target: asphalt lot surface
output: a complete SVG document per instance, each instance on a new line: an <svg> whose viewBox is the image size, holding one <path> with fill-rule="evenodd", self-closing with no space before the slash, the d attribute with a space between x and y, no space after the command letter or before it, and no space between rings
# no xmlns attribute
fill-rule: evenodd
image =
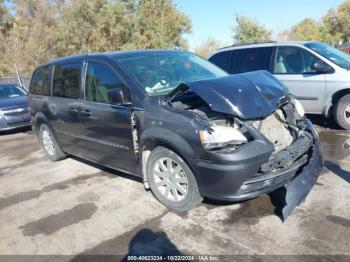
<svg viewBox="0 0 350 262"><path fill-rule="evenodd" d="M177 213L167 209L157 202L150 192L145 191L142 183L138 180L116 171L102 170L93 165L72 157L56 163L48 161L31 131L12 132L0 134L0 255L53 255L110 254L181 254L188 255L202 254L221 255L248 254L289 255L293 254L314 255L350 255L350 132L330 129L322 120L315 118L325 157L325 168L317 183L303 204L296 208L289 218L283 223L274 213L274 207L267 195L248 201L236 204L214 203L208 200L187 213Z"/></svg>

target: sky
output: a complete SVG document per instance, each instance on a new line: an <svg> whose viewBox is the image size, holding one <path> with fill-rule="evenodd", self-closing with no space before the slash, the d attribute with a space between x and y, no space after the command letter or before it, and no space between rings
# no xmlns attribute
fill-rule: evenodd
<svg viewBox="0 0 350 262"><path fill-rule="evenodd" d="M319 20L330 8L335 8L346 0L173 0L180 10L190 17L192 24L192 33L187 36L189 45L192 50L203 41L210 37L220 41L224 45L232 44L232 28L235 24L234 14L244 15L255 19L261 24L274 31L274 33L278 33L293 26L305 18L312 18Z"/></svg>
<svg viewBox="0 0 350 262"><path fill-rule="evenodd" d="M319 20L330 8L335 8L346 0L254 0L253 0L173 0L179 9L189 16L192 21L192 33L187 37L191 50L201 42L209 37L219 40L224 45L232 44L232 28L235 24L234 17L236 13L254 18L261 24L277 33L289 28L307 17Z"/></svg>

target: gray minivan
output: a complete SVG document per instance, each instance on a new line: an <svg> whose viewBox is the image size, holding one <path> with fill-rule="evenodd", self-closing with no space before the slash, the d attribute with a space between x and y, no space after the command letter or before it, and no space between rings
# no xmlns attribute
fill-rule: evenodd
<svg viewBox="0 0 350 262"><path fill-rule="evenodd" d="M270 42L254 44L238 45L220 49L209 57L209 61L215 64L231 74L237 74L251 71L266 70L270 72L287 86L291 95L295 96L303 105L307 113L314 114L321 114L327 117L333 117L340 127L350 130L350 56L335 48L318 42L308 42Z"/></svg>
<svg viewBox="0 0 350 262"><path fill-rule="evenodd" d="M241 201L283 188L285 201L282 212L284 218L304 199L315 183L321 172L323 165L320 143L316 132L310 121L305 117L297 100L288 96L287 88L266 71L255 72L232 76L207 61L193 54L177 50L137 50L129 51L88 54L55 59L37 68L32 77L29 93L30 112L33 128L48 158L53 161L72 155L139 177L159 201L169 208L179 211L188 211L205 198L228 201Z"/></svg>

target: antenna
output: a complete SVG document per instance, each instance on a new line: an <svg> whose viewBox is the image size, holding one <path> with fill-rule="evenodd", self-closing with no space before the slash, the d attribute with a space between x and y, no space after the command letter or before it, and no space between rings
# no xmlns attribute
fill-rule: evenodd
<svg viewBox="0 0 350 262"><path fill-rule="evenodd" d="M20 76L19 73L17 65L16 64L14 65L16 74L18 80L18 84L19 83L21 87L24 87Z"/></svg>
<svg viewBox="0 0 350 262"><path fill-rule="evenodd" d="M160 3L161 19L161 46L163 50L164 48L164 7L163 9L164 5L164 1L161 1Z"/></svg>

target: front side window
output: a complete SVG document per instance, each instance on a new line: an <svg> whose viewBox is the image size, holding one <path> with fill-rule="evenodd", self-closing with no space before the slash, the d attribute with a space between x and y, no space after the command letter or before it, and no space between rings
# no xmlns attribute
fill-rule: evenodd
<svg viewBox="0 0 350 262"><path fill-rule="evenodd" d="M79 89L80 84L81 64L76 63L76 64L55 65L54 69L53 86L53 91L52 89L53 96L67 98L80 98L80 87Z"/></svg>
<svg viewBox="0 0 350 262"><path fill-rule="evenodd" d="M27 93L21 88L19 86L15 85L8 85L4 86L0 86L0 99L16 98L17 97L26 96Z"/></svg>
<svg viewBox="0 0 350 262"><path fill-rule="evenodd" d="M346 69L350 69L350 56L347 54L335 48L331 47L331 46L316 42L309 42L311 43L306 43L305 46L316 52L325 58L331 61L341 67Z"/></svg>
<svg viewBox="0 0 350 262"><path fill-rule="evenodd" d="M312 65L316 62L323 63L321 60L306 50L298 47L291 47L287 46L285 47L278 47L275 58L274 68L273 72L276 74L299 74L318 73L312 69Z"/></svg>
<svg viewBox="0 0 350 262"><path fill-rule="evenodd" d="M30 93L40 95L50 95L50 82L51 76L50 78L51 72L51 68L50 66L46 66L39 69L34 73L33 78L31 82L30 89Z"/></svg>
<svg viewBox="0 0 350 262"><path fill-rule="evenodd" d="M121 80L107 65L99 63L89 63L87 68L85 90L85 100L97 102L110 104L114 104L114 94L120 90L125 88Z"/></svg>
<svg viewBox="0 0 350 262"><path fill-rule="evenodd" d="M209 59L209 61L216 65L227 72L229 71L229 61L232 51L223 51L225 52L221 52L214 55Z"/></svg>
<svg viewBox="0 0 350 262"><path fill-rule="evenodd" d="M149 52L121 57L115 56L116 61L133 77L149 96L162 96L168 94L182 83L193 81L204 80L219 77L226 76L227 73L208 61L193 54L185 52L171 52Z"/></svg>
<svg viewBox="0 0 350 262"><path fill-rule="evenodd" d="M258 48L252 48L238 49L234 50L232 55L230 73L232 74L236 74L255 71L262 70L270 71L271 60L273 48L271 47L262 47Z"/></svg>

